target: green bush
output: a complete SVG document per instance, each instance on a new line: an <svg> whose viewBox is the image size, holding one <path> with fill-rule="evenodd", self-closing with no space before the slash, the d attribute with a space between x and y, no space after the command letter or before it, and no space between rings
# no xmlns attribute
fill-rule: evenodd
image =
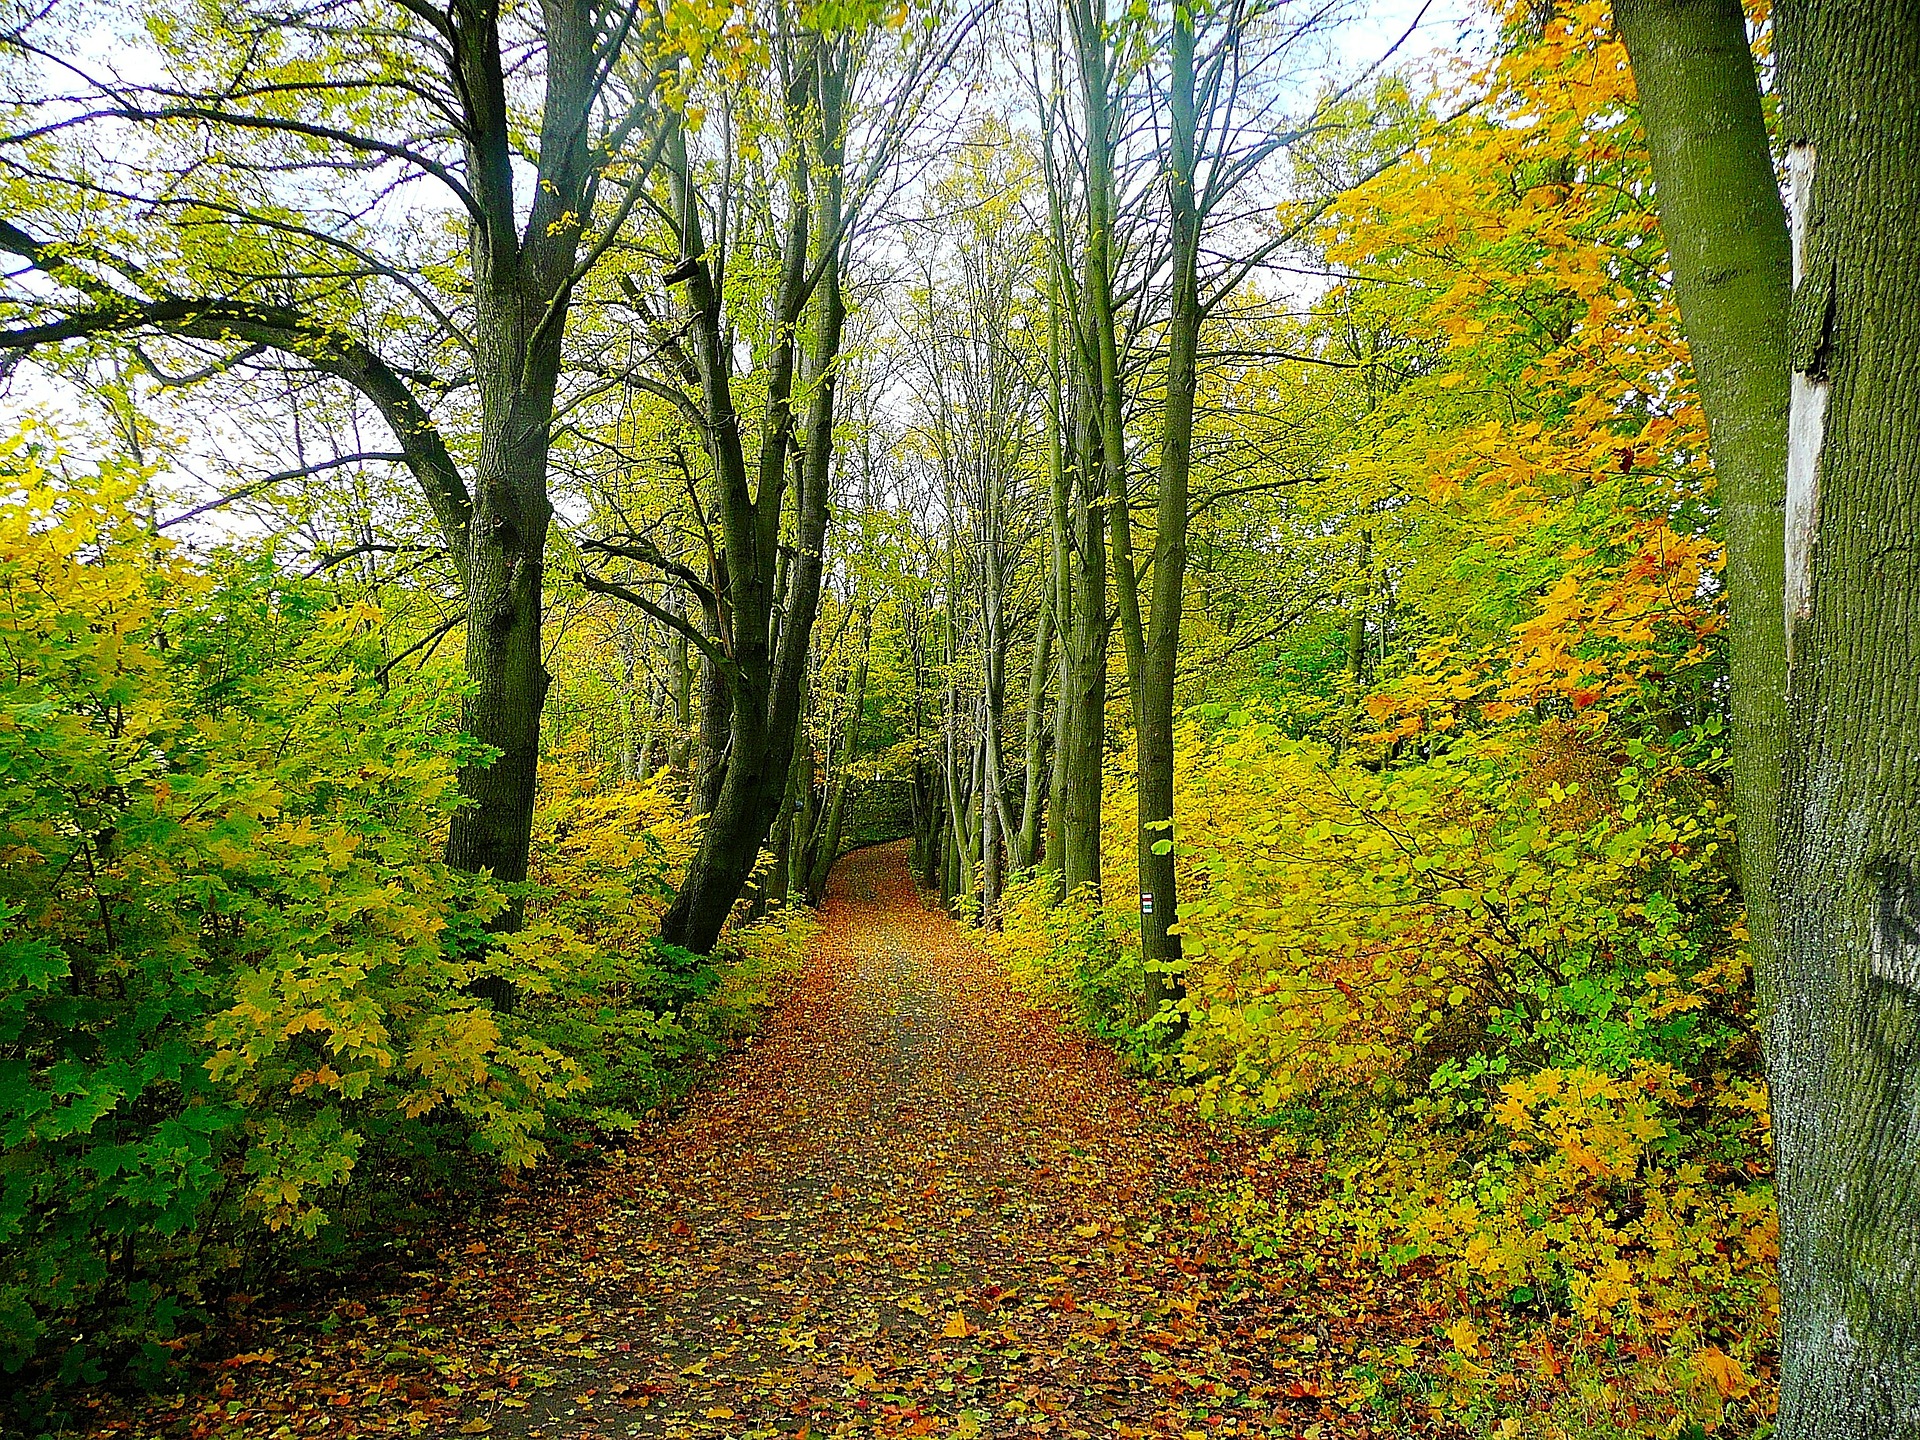
<svg viewBox="0 0 1920 1440"><path fill-rule="evenodd" d="M469 989L485 970L519 978L526 956L477 942L501 895L437 860L461 751L442 686L374 683L367 610L331 612L260 560L197 567L153 535L132 508L133 483L109 473L91 491L49 481L35 451L19 443L0 454L8 472L0 498L0 1022L0 1367L12 1372L49 1347L65 1380L99 1376L105 1363L129 1358L137 1374L164 1368L182 1331L197 1323L208 1277L241 1264L267 1242L316 1236L346 1183L382 1151L468 1149L496 1168L537 1158L545 1103L586 1083L572 1062L499 1020Z"/></svg>

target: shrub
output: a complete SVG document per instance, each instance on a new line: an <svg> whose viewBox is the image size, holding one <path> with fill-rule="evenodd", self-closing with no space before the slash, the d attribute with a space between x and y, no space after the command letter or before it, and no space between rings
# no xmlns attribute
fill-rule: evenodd
<svg viewBox="0 0 1920 1440"><path fill-rule="evenodd" d="M1139 1048L1145 1018L1142 1001L1144 972L1140 960L1137 927L1128 944L1122 922L1093 898L1090 890L1055 901L1056 878L1043 873L1016 878L1004 889L1000 909L1001 926L988 942L1018 989L1039 1002L1062 1010L1094 1033L1131 1048Z"/></svg>
<svg viewBox="0 0 1920 1440"><path fill-rule="evenodd" d="M0 1366L16 1370L61 1323L61 1370L70 1379L97 1372L102 1356L129 1351L148 1370L165 1363L210 1274L235 1265L271 1235L315 1236L350 1177L381 1147L453 1144L512 1167L538 1158L544 1105L586 1083L577 1066L470 996L482 973L527 980L527 953L472 943L502 895L437 861L461 752L443 686L375 683L367 657L370 610L330 610L259 562L197 566L150 531L133 508L137 478L112 471L61 481L48 452L20 439L0 450L0 653L0 1156Z"/></svg>
<svg viewBox="0 0 1920 1440"><path fill-rule="evenodd" d="M684 817L684 803L656 780L613 782L563 757L543 766L541 802L537 814L529 923L520 943L563 960L524 1005L528 1032L578 1062L592 1082L590 1090L550 1100L549 1110L565 1122L616 1132L631 1129L649 1109L685 1091L697 1063L749 1028L780 982L796 968L814 926L807 911L784 909L757 923L728 931L714 957L697 956L659 942L659 923L698 837L695 824Z"/></svg>
<svg viewBox="0 0 1920 1440"><path fill-rule="evenodd" d="M1317 1191L1270 1183L1266 1169L1237 1183L1220 1210L1257 1254L1300 1264L1331 1242L1362 1270L1414 1276L1473 1336L1413 1389L1461 1415L1507 1413L1519 1393L1541 1388L1571 1406L1578 1385L1614 1386L1605 1424L1723 1423L1734 1406L1753 1424L1778 1317L1765 1093L1759 1080L1713 726L1654 747L1596 722L1503 723L1392 762L1296 737L1256 714L1209 708L1189 715L1178 737L1176 819L1188 1031L1178 1051L1149 1060L1182 1076L1178 1094L1221 1122L1255 1126L1271 1165L1306 1156L1324 1173ZM1138 953L1115 941L1131 929L1133 796L1124 765L1108 778L1106 911L1077 898L1051 907L1036 881L1010 887L997 951L1021 987L1133 1046L1162 1043L1140 1028Z"/></svg>

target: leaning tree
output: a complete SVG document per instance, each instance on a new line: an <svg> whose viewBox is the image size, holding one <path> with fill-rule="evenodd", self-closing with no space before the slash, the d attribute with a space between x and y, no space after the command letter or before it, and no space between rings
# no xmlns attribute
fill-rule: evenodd
<svg viewBox="0 0 1920 1440"><path fill-rule="evenodd" d="M695 500L705 554L675 558L642 533L599 534L581 545L588 562L619 561L628 571L617 578L589 568L586 587L627 600L684 636L701 657L704 680L696 808L707 816L697 851L661 927L664 942L697 952L709 951L750 879L785 799L806 705L808 653L820 599L836 459L837 400L847 319L846 277L854 244L871 230L880 199L901 180L898 162L976 18L935 5L916 10L877 4L773 12L759 31L763 59L747 76L695 71L677 83L685 98L668 116L657 176L645 192L664 268L622 288L647 345L625 381L671 404L700 438L706 469ZM669 602L669 591L691 598L684 611Z"/></svg>

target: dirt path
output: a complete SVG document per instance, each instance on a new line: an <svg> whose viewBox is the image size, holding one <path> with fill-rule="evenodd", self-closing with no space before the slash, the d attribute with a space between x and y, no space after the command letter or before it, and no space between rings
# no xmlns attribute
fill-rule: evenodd
<svg viewBox="0 0 1920 1440"><path fill-rule="evenodd" d="M1281 1381L1271 1363L1277 1345L1315 1350L1325 1325L1291 1313L1200 1228L1203 1197L1223 1182L1221 1155L1123 1076L1109 1051L1063 1035L1055 1018L1025 1008L971 939L915 896L900 845L852 854L838 868L821 939L795 998L678 1125L626 1159L607 1188L611 1207L582 1279L594 1324L564 1382L495 1417L498 1430L527 1436L830 1433L854 1429L906 1434L1291 1434L1319 1408L1317 1385Z"/></svg>
<svg viewBox="0 0 1920 1440"><path fill-rule="evenodd" d="M486 1434L556 1440L590 1436L1294 1436L1406 1434L1405 1424L1375 1422L1337 1371L1402 1340L1323 1278L1302 1287L1297 1264L1257 1263L1219 1239L1205 1209L1246 1157L1128 1079L1106 1048L1065 1034L1055 1017L1025 1007L969 935L916 897L900 845L851 854L837 868L820 938L790 999L685 1112L567 1191L512 1197L411 1293L338 1307L323 1338L289 1325L267 1350L230 1360L224 1414L204 1403L178 1435Z"/></svg>

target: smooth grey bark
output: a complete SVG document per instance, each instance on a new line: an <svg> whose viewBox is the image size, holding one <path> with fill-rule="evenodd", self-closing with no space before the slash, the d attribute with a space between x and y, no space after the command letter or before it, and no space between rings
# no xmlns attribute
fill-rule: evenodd
<svg viewBox="0 0 1920 1440"><path fill-rule="evenodd" d="M1786 1440L1902 1440L1920 1433L1920 821L1920 431L1920 9L1920 0L1800 0L1775 11L1790 176L1794 288L1789 326L1791 389L1786 489L1787 740L1778 846L1781 947L1777 1002L1766 1028L1781 1224L1781 1383L1778 1433Z"/></svg>

